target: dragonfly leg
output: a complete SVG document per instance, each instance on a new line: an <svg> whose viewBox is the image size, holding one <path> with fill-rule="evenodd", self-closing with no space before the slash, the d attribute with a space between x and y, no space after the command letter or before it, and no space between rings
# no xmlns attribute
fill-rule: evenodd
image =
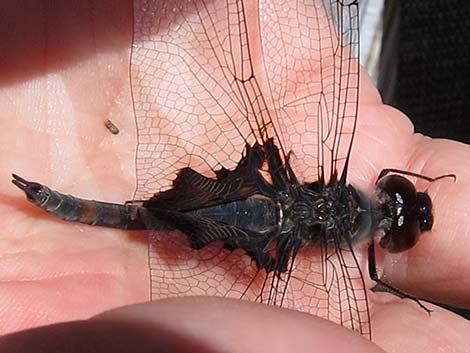
<svg viewBox="0 0 470 353"><path fill-rule="evenodd" d="M416 173L411 172L392 168L386 168L388 169L383 169L379 174L378 179L377 177L376 183L383 177L391 173L394 173L409 176L415 177L426 180L430 182L432 182L445 178L452 178L455 183L456 179L456 175L452 174L447 174L439 176L434 178L423 175Z"/></svg>
<svg viewBox="0 0 470 353"><path fill-rule="evenodd" d="M381 280L378 275L377 271L375 253L375 245L372 240L368 248L368 268L370 277L376 284L370 291L377 292L384 292L389 293L403 299L410 299L417 303L417 304L429 314L433 311L422 304L420 298L409 294Z"/></svg>

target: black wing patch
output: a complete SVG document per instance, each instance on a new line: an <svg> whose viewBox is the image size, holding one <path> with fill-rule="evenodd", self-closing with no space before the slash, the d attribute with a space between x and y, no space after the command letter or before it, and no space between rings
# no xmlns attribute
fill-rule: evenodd
<svg viewBox="0 0 470 353"><path fill-rule="evenodd" d="M162 210L155 210L154 215L160 219L164 219L169 224L186 234L189 238L192 249L201 249L214 242L219 241L223 242L225 248L232 251L236 249L242 249L255 261L258 268L266 268L270 267L272 260L270 255L264 251L271 238L270 235L260 235L254 232L209 219L190 215L178 212Z"/></svg>
<svg viewBox="0 0 470 353"><path fill-rule="evenodd" d="M254 147L246 146L246 151L245 156L241 159L236 168L232 171L222 168L216 172L217 179L208 178L190 168L184 168L179 171L177 177L174 181L172 189L156 194L149 200L144 202L143 206L149 209L163 209L183 212L196 209L244 199L260 192L260 188L265 184L264 180L259 175L258 171L265 159L265 154L261 145L256 144Z"/></svg>

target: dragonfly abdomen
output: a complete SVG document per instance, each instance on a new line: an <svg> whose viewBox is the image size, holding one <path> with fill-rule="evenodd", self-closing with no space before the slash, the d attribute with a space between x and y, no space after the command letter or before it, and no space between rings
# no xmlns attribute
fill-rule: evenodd
<svg viewBox="0 0 470 353"><path fill-rule="evenodd" d="M119 204L83 199L52 190L46 186L35 182L30 182L14 174L14 178L13 183L25 192L29 201L51 214L63 220L83 223L95 226L99 226L123 229L141 230L150 229L159 230L168 228L165 222L154 219L146 209L136 204Z"/></svg>
<svg viewBox="0 0 470 353"><path fill-rule="evenodd" d="M280 206L275 203L270 199L262 197L251 197L246 199L194 210L186 213L200 217L207 218L261 234L269 233L279 227L280 219Z"/></svg>

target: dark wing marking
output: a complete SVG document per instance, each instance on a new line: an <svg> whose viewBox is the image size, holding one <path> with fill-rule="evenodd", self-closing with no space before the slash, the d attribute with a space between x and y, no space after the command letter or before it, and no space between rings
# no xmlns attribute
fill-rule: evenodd
<svg viewBox="0 0 470 353"><path fill-rule="evenodd" d="M246 152L234 170L230 171L223 168L216 171L217 179L205 177L191 168L184 168L179 171L171 189L156 194L149 200L143 203L144 207L152 209L167 209L177 211L186 211L220 204L247 198L259 192L259 186L263 181L257 172L266 158L263 149L258 144L253 147L246 146Z"/></svg>
<svg viewBox="0 0 470 353"><path fill-rule="evenodd" d="M149 255L152 281L151 282L152 299L192 295L212 295L233 298L240 298L252 301L258 300L260 291L265 281L266 275L265 271L259 271L255 263L239 249L234 251L223 248L222 242L216 242L198 250L192 249L189 245L187 236L179 232L175 231L170 233L154 233L150 242Z"/></svg>
<svg viewBox="0 0 470 353"><path fill-rule="evenodd" d="M223 242L225 248L230 250L243 249L255 262L258 268L266 268L270 266L271 260L269 253L263 251L270 241L270 235L265 235L261 236L253 232L208 219L189 215L177 212L161 210L154 210L158 215L158 219L163 219L169 224L180 230L189 237L192 249L201 249L214 242L219 241Z"/></svg>

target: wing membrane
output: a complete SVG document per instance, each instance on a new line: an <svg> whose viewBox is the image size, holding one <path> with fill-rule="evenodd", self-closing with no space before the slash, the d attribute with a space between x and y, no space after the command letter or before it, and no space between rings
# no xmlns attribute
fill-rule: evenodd
<svg viewBox="0 0 470 353"><path fill-rule="evenodd" d="M330 248L323 244L322 248L304 248L298 255L294 264L288 290L290 294L292 308L319 316L359 332L365 336L370 338L370 331L369 310L365 286L358 261L352 249L348 246Z"/></svg>
<svg viewBox="0 0 470 353"><path fill-rule="evenodd" d="M222 167L232 170L241 159L246 145L263 144L271 137L280 149L283 161L288 161L300 181L328 180L337 173L345 181L348 161L355 129L358 106L359 65L354 57L358 49L358 2L320 0L300 1L208 1L203 0L161 1L136 0L135 5L135 23L131 70L132 87L138 130L137 175L136 199L142 200L170 187L179 170L189 167L206 176L213 176L214 171ZM291 261L287 273L259 271L249 257L240 250L223 249L223 243L215 243L198 250L190 249L188 240L179 231L168 234L152 234L149 252L153 298L197 294L216 295L261 301L306 311L337 322L369 337L370 333L365 288L357 260L351 248L338 245L333 250L324 244L319 249L303 248Z"/></svg>
<svg viewBox="0 0 470 353"><path fill-rule="evenodd" d="M135 2L135 24L131 66L131 78L138 131L137 176L138 183L135 199L143 199L169 187L179 169L190 167L207 176L220 167L233 168L241 158L246 144L263 143L269 137L277 137L269 111L255 74L254 60L250 47L243 1L148 1L140 0Z"/></svg>
<svg viewBox="0 0 470 353"><path fill-rule="evenodd" d="M324 174L327 181L336 169L339 175L348 168L345 163L348 158L356 123L358 105L359 65L354 56L358 52L358 5L356 1L292 1L285 1L273 1L262 8L260 27L269 29L262 39L264 64L272 97L281 131L289 131L285 136L287 149L292 150L296 157L290 161L300 180L317 180Z"/></svg>

